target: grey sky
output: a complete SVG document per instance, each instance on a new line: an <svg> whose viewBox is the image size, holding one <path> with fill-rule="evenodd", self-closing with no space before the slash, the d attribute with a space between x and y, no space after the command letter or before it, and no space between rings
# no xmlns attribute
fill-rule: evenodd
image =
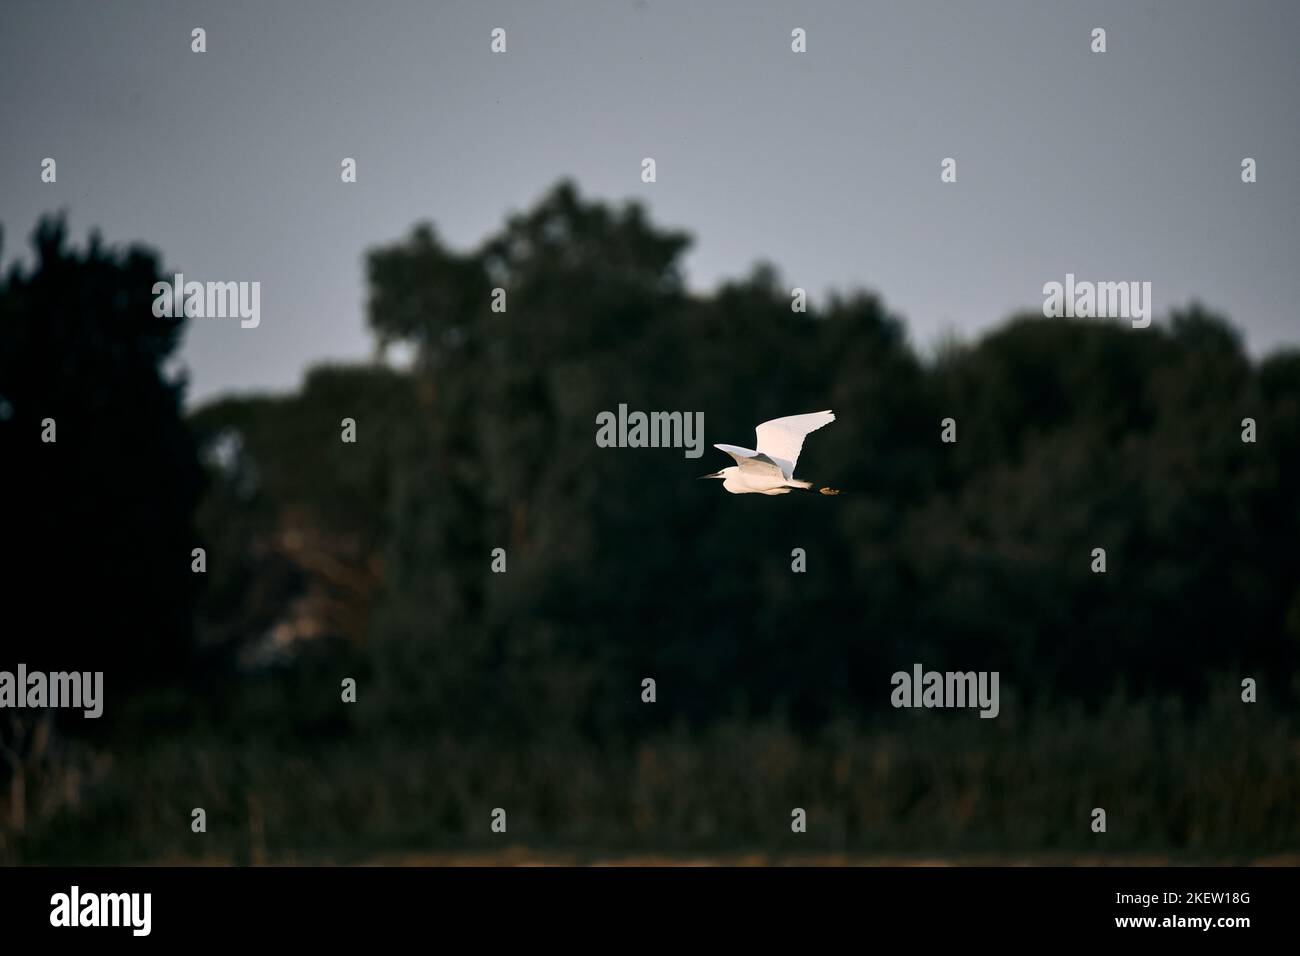
<svg viewBox="0 0 1300 956"><path fill-rule="evenodd" d="M111 242L146 241L190 279L261 281L261 327L244 331L233 321L192 321L181 357L192 373L191 402L232 390L293 387L312 362L367 356L362 253L429 218L453 246L472 246L562 177L572 177L587 196L645 200L655 220L697 236L687 263L690 286L703 291L767 258L816 299L831 287L877 289L923 348L948 328L972 335L1021 308L1040 308L1044 281L1150 279L1157 316L1195 297L1231 316L1256 354L1300 339L1300 193L1295 162L1300 155L1300 2L1153 2L612 2L145 2L141 0L7 1L0 17L0 211L7 263L20 253L39 214L66 208L76 241L97 225ZM1259 183L1242 185L1238 166L1245 155L1258 159ZM508 30L509 53L489 53L490 29ZM1108 29L1108 53L1089 53L1090 29ZM359 183L340 183L342 157L358 159ZM958 183L939 183L939 161L957 158ZM809 53L790 53L790 29L807 29ZM640 183L641 157L657 159L658 183ZM190 29L207 29L208 53L190 53ZM40 183L42 157L58 160L58 183Z"/></svg>

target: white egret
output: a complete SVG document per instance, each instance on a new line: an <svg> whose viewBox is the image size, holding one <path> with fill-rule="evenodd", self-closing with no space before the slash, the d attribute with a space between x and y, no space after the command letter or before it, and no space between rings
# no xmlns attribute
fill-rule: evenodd
<svg viewBox="0 0 1300 956"><path fill-rule="evenodd" d="M733 494L755 493L769 495L787 494L792 490L811 490L814 483L794 478L793 473L806 435L836 420L833 411L816 412L779 418L762 423L756 427L756 450L719 443L714 446L730 455L738 464L701 478L722 478L724 489ZM819 492L826 495L839 494L836 489L822 487Z"/></svg>

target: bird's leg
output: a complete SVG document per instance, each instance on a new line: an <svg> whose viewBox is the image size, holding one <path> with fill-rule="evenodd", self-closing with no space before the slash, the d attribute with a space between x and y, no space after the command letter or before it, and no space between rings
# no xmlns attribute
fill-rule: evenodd
<svg viewBox="0 0 1300 956"><path fill-rule="evenodd" d="M841 490L828 487L823 487L819 489L815 489L813 483L809 482L807 483L798 483L792 486L808 491L811 493L815 492L828 496L833 496L841 494Z"/></svg>

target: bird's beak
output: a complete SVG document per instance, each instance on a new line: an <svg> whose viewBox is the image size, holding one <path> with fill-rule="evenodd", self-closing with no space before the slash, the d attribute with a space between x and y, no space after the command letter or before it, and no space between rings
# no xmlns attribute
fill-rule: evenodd
<svg viewBox="0 0 1300 956"><path fill-rule="evenodd" d="M718 473L713 473L704 475L699 477L700 479L721 478L722 476L720 472Z"/></svg>

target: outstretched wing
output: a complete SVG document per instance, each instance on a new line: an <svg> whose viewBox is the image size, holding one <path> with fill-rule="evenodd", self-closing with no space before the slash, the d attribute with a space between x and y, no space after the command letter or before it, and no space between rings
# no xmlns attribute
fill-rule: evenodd
<svg viewBox="0 0 1300 956"><path fill-rule="evenodd" d="M831 410L790 416L768 421L756 426L757 444L759 451L778 464L787 479L792 477L806 435L834 421L836 417Z"/></svg>
<svg viewBox="0 0 1300 956"><path fill-rule="evenodd" d="M715 444L715 447L729 454L737 463L741 472L747 474L762 475L783 480L785 476L780 465L770 457L762 452L726 444Z"/></svg>

